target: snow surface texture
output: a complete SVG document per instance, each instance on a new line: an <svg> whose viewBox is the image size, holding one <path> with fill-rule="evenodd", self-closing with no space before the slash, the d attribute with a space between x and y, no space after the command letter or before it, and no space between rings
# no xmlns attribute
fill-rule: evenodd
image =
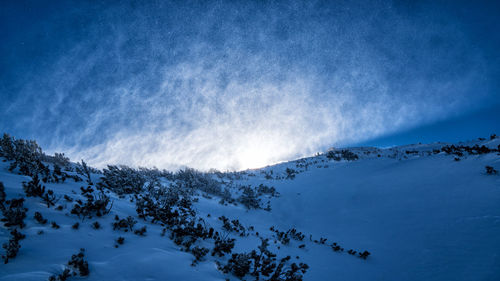
<svg viewBox="0 0 500 281"><path fill-rule="evenodd" d="M193 203L197 214L220 231L222 224L218 217L223 215L231 219L238 219L245 227L254 226L255 230L245 237L229 233L236 241L233 253L247 252L258 247L261 240L255 233L271 239L269 249L280 257L290 255L294 262L305 262L310 266L303 280L500 280L500 176L487 174L484 166L491 166L500 171L500 157L498 152L477 155L465 153L462 157L432 150L440 149L447 144L438 143L426 145L411 145L386 149L368 148L349 149L360 157L354 161L328 159L325 154L258 169L231 174L231 180L225 177L217 179L233 186L266 184L275 188L281 195L265 199L270 201L271 211L260 209L247 210L242 204L219 204L220 197L198 195L198 202ZM133 196L119 196L110 192L113 205L110 214L83 220L70 213L73 203L62 199L56 204L65 207L62 211L47 207L39 198L26 197L25 206L28 210L24 228L20 230L26 236L16 257L7 264L0 264L0 280L47 280L51 275L61 273L72 255L84 248L90 271L87 277L71 277L70 280L239 280L233 275L218 271L215 260L225 261L230 255L220 258L209 255L192 267L193 255L180 249L168 236L162 236L162 226L137 218ZM7 199L25 197L22 182L28 182L32 178L8 171L9 161L0 162L0 182L4 182ZM59 196L67 195L77 199L85 182L75 182L69 179L64 183L44 183L47 189L52 189ZM115 230L111 227L116 214L121 218L133 216L138 222L135 228L147 226L146 236ZM303 241L291 240L288 245L282 245L271 230L271 225L282 231L294 228L306 235ZM462 145L484 145L497 150L500 138L466 143ZM371 254L366 260L346 253L347 249L368 250ZM1 225L0 230L0 245L8 241L10 229ZM50 222L42 226L32 218L37 210ZM338 242L346 250L335 252L329 245ZM116 239L120 236L125 238L124 244L115 249ZM287 178L286 168L297 171L294 178ZM314 243L321 237L327 238L326 244ZM98 182L100 174L92 174L92 182ZM100 223L101 229L91 228L95 220ZM70 227L76 222L81 223L78 231ZM61 226L58 230L51 227L52 220ZM249 275L244 280L254 280Z"/></svg>

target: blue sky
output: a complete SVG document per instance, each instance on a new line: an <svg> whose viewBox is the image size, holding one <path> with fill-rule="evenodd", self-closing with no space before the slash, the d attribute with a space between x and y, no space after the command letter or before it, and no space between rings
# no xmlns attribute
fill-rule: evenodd
<svg viewBox="0 0 500 281"><path fill-rule="evenodd" d="M170 168L186 165L198 168L239 169L259 166L312 154L330 147L366 144L383 146L419 142L467 140L499 132L500 98L500 64L499 5L492 1L393 1L87 1L1 1L0 9L0 129L17 137L35 139L48 151L64 151L75 160L82 158L97 166L112 163Z"/></svg>

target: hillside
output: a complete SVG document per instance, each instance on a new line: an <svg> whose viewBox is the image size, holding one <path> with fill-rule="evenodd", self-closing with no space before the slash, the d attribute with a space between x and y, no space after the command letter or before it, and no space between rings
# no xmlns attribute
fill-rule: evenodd
<svg viewBox="0 0 500 281"><path fill-rule="evenodd" d="M410 145L384 149L367 147L334 150L312 157L247 171L204 173L189 169L173 172L142 168L134 169L122 166L113 166L100 170L89 167L83 162L71 162L61 154L47 157L36 144L3 136L0 153L0 180L3 184L6 198L0 197L3 221L0 225L0 244L6 244L1 253L5 256L7 248L17 254L0 267L0 280L51 280L108 280L327 280L500 280L500 176L495 171L500 169L500 138L494 137L456 144L441 143ZM25 235L24 240L10 233L14 230ZM15 198L25 199L21 205ZM83 256L75 256L83 249Z"/></svg>

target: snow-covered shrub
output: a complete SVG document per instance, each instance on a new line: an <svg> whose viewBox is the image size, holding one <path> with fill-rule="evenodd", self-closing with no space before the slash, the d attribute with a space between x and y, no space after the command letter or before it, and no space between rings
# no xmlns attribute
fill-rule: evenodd
<svg viewBox="0 0 500 281"><path fill-rule="evenodd" d="M274 228L274 226L273 226L269 229L274 232L275 232L276 235L275 236L278 241L280 241L280 243L284 245L288 245L290 241L290 237L289 237L287 232L280 231Z"/></svg>
<svg viewBox="0 0 500 281"><path fill-rule="evenodd" d="M251 209L256 209L260 208L260 200L254 190L249 186L244 186L242 195L238 198L238 202L242 203L246 208Z"/></svg>
<svg viewBox="0 0 500 281"><path fill-rule="evenodd" d="M125 194L137 194L141 192L146 181L146 178L138 171L132 168L123 165L121 166L108 165L108 168L103 170L103 176L98 184L99 187L107 188L120 195Z"/></svg>
<svg viewBox="0 0 500 281"><path fill-rule="evenodd" d="M74 205L71 211L71 214L74 214L83 219L87 218L91 218L94 216L100 217L110 212L112 207L112 203L110 201L110 197L100 191L96 196L92 191L92 193L87 190L83 189L82 193L87 199L86 203L81 200L76 200Z"/></svg>
<svg viewBox="0 0 500 281"><path fill-rule="evenodd" d="M52 162L56 165L58 165L64 168L66 168L70 166L70 159L67 157L66 157L64 153L59 153L55 152L53 157L52 160Z"/></svg>
<svg viewBox="0 0 500 281"><path fill-rule="evenodd" d="M362 252L359 252L359 257L366 260L366 258L371 254L367 251L363 251L365 252L360 253Z"/></svg>
<svg viewBox="0 0 500 281"><path fill-rule="evenodd" d="M101 227L100 223L97 221L95 221L95 222L91 224L92 228L96 230L100 229Z"/></svg>
<svg viewBox="0 0 500 281"><path fill-rule="evenodd" d="M498 172L497 170L490 166L485 166L486 172L487 174L492 175L497 174Z"/></svg>
<svg viewBox="0 0 500 281"><path fill-rule="evenodd" d="M272 253L267 249L268 243L268 239L262 239L262 243L259 247L259 253L255 250L249 253L234 253L225 265L218 264L218 269L225 273L231 273L241 279L249 275L253 276L255 280L259 280L263 277L270 277L266 280L281 281L296 281L303 280L303 275L309 267L307 264L301 263L298 265L294 263L289 264L291 257L289 256L282 258L278 265L276 262L276 255Z"/></svg>
<svg viewBox="0 0 500 281"><path fill-rule="evenodd" d="M116 241L117 244L115 244L115 247L118 248L118 245L123 245L124 243L125 238L120 236L120 237L117 238Z"/></svg>
<svg viewBox="0 0 500 281"><path fill-rule="evenodd" d="M9 161L14 159L15 155L15 149L13 143L13 138L9 135L5 133L4 133L2 138L0 141L0 156L4 157Z"/></svg>
<svg viewBox="0 0 500 281"><path fill-rule="evenodd" d="M132 231L134 226L137 222L132 216L129 216L125 219L119 219L118 215L115 216L115 221L113 224L113 230L122 230L126 232L130 231L128 230Z"/></svg>
<svg viewBox="0 0 500 281"><path fill-rule="evenodd" d="M230 221L227 217L223 216L220 216L218 219L223 222L223 229L229 232L233 231L241 234L239 235L241 236L246 236L246 228L238 221L240 220L232 220Z"/></svg>
<svg viewBox="0 0 500 281"><path fill-rule="evenodd" d="M225 255L231 253L231 252L234 247L235 243L235 239L226 237L223 237L219 235L215 237L214 246L214 247L211 254L213 256L218 255L216 256L221 257Z"/></svg>
<svg viewBox="0 0 500 281"><path fill-rule="evenodd" d="M52 190L47 190L49 191L45 192L45 186L42 186L40 182L37 174L36 174L32 176L32 180L31 181L27 183L23 182L23 189L27 197L40 197L47 205L47 207L54 206L58 199Z"/></svg>
<svg viewBox="0 0 500 281"><path fill-rule="evenodd" d="M35 212L34 214L34 218L38 223L42 224L42 225L47 223L47 219L43 218L42 214L39 212Z"/></svg>
<svg viewBox="0 0 500 281"><path fill-rule="evenodd" d="M6 199L5 187L4 186L3 182L0 182L0 209L2 212L5 208L4 203Z"/></svg>
<svg viewBox="0 0 500 281"><path fill-rule="evenodd" d="M1 220L4 224L4 226L9 227L14 226L18 226L21 228L25 227L24 218L26 218L26 213L28 209L23 207L24 202L24 198L6 200L2 210L3 216Z"/></svg>
<svg viewBox="0 0 500 281"><path fill-rule="evenodd" d="M275 233L275 236L282 244L287 245L290 241L290 239L293 239L297 241L302 241L306 237L303 233L298 231L294 228L289 229L285 233L284 231L280 231L273 226L269 228L271 229L270 230Z"/></svg>
<svg viewBox="0 0 500 281"><path fill-rule="evenodd" d="M452 154L456 155L460 157L466 152L472 155L485 154L497 151L489 148L484 145L480 146L476 144L477 145L471 146L457 145L451 145L443 146L440 150L448 154Z"/></svg>
<svg viewBox="0 0 500 281"><path fill-rule="evenodd" d="M174 176L175 180L180 183L183 188L192 189L197 189L212 195L221 196L223 192L220 183L212 178L210 174L200 172L194 169L188 168L178 171Z"/></svg>
<svg viewBox="0 0 500 281"><path fill-rule="evenodd" d="M71 259L68 263L68 265L72 267L74 272L75 276L77 272L80 276L88 276L89 274L88 262L84 260L85 256L84 254L85 250L80 248L80 252L78 254L72 255Z"/></svg>
<svg viewBox="0 0 500 281"><path fill-rule="evenodd" d="M57 275L54 275L50 276L48 280L51 281L64 281L71 277L72 276L71 271L70 269L66 268L63 271L63 272L56 276Z"/></svg>
<svg viewBox="0 0 500 281"><path fill-rule="evenodd" d="M6 251L5 255L2 255L2 259L3 259L5 264L7 264L9 260L16 257L19 250L21 246L20 247L19 241L25 238L25 235L17 231L17 229L15 229L10 232L11 236L11 237L8 242L3 244L2 246L5 250Z"/></svg>
<svg viewBox="0 0 500 281"><path fill-rule="evenodd" d="M349 161L353 161L358 159L359 158L358 155L348 150L342 150L341 152L342 158Z"/></svg>
<svg viewBox="0 0 500 281"><path fill-rule="evenodd" d="M57 276L53 275L49 277L49 281L54 281L58 280L63 281L72 276L78 275L82 277L87 276L90 274L88 263L85 259L85 253L84 255L85 250L82 248L78 254L72 255L71 260L67 264L70 268L65 268L63 272Z"/></svg>
<svg viewBox="0 0 500 281"><path fill-rule="evenodd" d="M14 160L9 167L9 171L13 171L14 169L18 168L20 173L24 175L32 176L35 174L42 173L45 177L49 177L49 169L43 164L41 160L44 155L42 150L34 140L25 140L19 139L17 140L5 134L2 142L8 143L9 141L11 144L5 146L9 146L8 150L13 152L9 152L6 158L9 160Z"/></svg>
<svg viewBox="0 0 500 281"><path fill-rule="evenodd" d="M87 180L86 180L89 185L93 185L93 183L91 179L91 173L98 173L98 171L97 170L93 168L88 166L84 160L81 160L81 163L77 163L75 170L77 173L87 178Z"/></svg>
<svg viewBox="0 0 500 281"><path fill-rule="evenodd" d="M336 161L340 161L341 159L341 157L336 154L335 151L328 151L326 155L327 159Z"/></svg>
<svg viewBox="0 0 500 281"><path fill-rule="evenodd" d="M148 227L144 226L142 228L134 230L134 234L141 236L145 236L146 231L147 233L147 228Z"/></svg>
<svg viewBox="0 0 500 281"><path fill-rule="evenodd" d="M257 188L258 195L265 195L263 194L269 195L273 197L275 197L279 196L279 194L274 187L270 187L262 184L260 184Z"/></svg>
<svg viewBox="0 0 500 281"><path fill-rule="evenodd" d="M251 260L251 255L247 253L234 253L236 254L232 254L232 256L228 261L226 265L222 268L222 271L226 273L231 273L237 277L241 279L242 278L250 272Z"/></svg>
<svg viewBox="0 0 500 281"><path fill-rule="evenodd" d="M286 168L286 175L287 173L286 179L294 179L296 175L298 172L295 170L290 168Z"/></svg>
<svg viewBox="0 0 500 281"><path fill-rule="evenodd" d="M330 160L339 161L343 159L349 161L353 161L358 159L359 158L358 155L348 150L339 150L341 151L336 150L332 150L327 152L326 157Z"/></svg>
<svg viewBox="0 0 500 281"><path fill-rule="evenodd" d="M331 245L332 250L336 252L337 252L341 251L340 252L344 251L344 248L343 248L338 244L335 242L334 241Z"/></svg>
<svg viewBox="0 0 500 281"><path fill-rule="evenodd" d="M203 260L203 257L205 257L209 251L209 249L207 248L197 246L192 248L191 248L190 252L192 253L195 258L195 259L192 264L193 265L194 265L198 262Z"/></svg>

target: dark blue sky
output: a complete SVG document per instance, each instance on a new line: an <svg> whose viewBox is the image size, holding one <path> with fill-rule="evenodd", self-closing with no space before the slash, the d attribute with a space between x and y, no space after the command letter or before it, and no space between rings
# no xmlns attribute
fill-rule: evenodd
<svg viewBox="0 0 500 281"><path fill-rule="evenodd" d="M500 6L497 1L381 1L50 1L1 1L0 7L0 129L18 137L35 139L50 151L66 151L73 159L86 158L91 164L120 163L165 167L185 165L201 168L237 169L257 166L310 154L330 147L362 144L389 145L421 142L466 140L499 132L500 46Z"/></svg>

